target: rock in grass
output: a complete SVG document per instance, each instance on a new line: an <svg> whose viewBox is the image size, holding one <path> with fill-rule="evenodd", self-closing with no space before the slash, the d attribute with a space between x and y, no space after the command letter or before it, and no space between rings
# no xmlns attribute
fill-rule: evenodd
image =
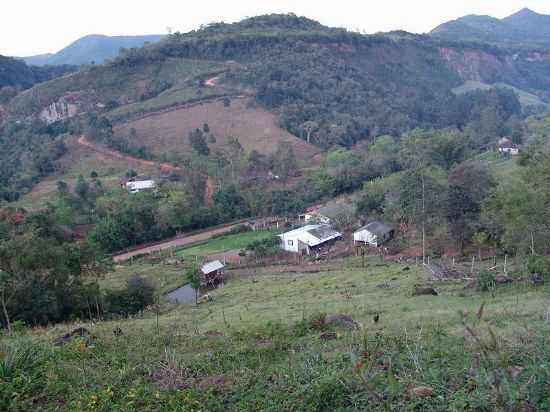
<svg viewBox="0 0 550 412"><path fill-rule="evenodd" d="M204 336L211 337L221 337L225 336L223 332L212 330L213 331L208 331L204 333Z"/></svg>
<svg viewBox="0 0 550 412"><path fill-rule="evenodd" d="M73 338L78 337L84 338L87 342L91 339L91 335L89 331L85 328L79 327L70 332L56 338L53 342L54 346L62 346L70 342Z"/></svg>
<svg viewBox="0 0 550 412"><path fill-rule="evenodd" d="M530 277L531 284L536 287L544 285L544 278L538 273L532 273Z"/></svg>
<svg viewBox="0 0 550 412"><path fill-rule="evenodd" d="M352 328L358 328L358 324L351 317L347 315L337 314L327 314L324 319L324 325L328 325L336 323L342 323Z"/></svg>
<svg viewBox="0 0 550 412"><path fill-rule="evenodd" d="M416 287L415 289L414 296L422 296L427 295L438 296L438 293L431 287Z"/></svg>
<svg viewBox="0 0 550 412"><path fill-rule="evenodd" d="M411 394L418 397L425 397L432 396L434 392L433 388L426 386L419 386L412 389L411 390Z"/></svg>
<svg viewBox="0 0 550 412"><path fill-rule="evenodd" d="M319 335L321 340L334 340L338 337L336 332L324 332Z"/></svg>
<svg viewBox="0 0 550 412"><path fill-rule="evenodd" d="M504 284L509 284L513 282L514 281L510 278L506 276L495 276L494 279L495 284L499 285Z"/></svg>

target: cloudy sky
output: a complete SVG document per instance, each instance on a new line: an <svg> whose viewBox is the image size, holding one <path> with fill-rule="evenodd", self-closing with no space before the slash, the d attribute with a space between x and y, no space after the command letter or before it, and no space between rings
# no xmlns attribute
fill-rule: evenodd
<svg viewBox="0 0 550 412"><path fill-rule="evenodd" d="M184 32L213 21L233 22L248 16L269 13L284 13L291 12L317 20L326 25L364 31L369 33L399 29L415 32L427 32L442 22L468 14L486 14L502 18L524 7L528 7L540 13L550 14L550 0L338 0L334 1L320 0L233 0L229 1L197 0L57 0L50 1L38 0L3 0L1 5L2 21L0 28L0 55L24 56L57 51L80 37L89 34L123 35L138 34L165 34L168 27Z"/></svg>

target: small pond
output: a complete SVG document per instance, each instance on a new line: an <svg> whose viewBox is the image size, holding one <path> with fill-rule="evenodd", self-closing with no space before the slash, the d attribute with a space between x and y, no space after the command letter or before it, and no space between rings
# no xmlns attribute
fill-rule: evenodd
<svg viewBox="0 0 550 412"><path fill-rule="evenodd" d="M195 303L195 289L188 284L187 284L171 292L164 295L164 298L172 302L182 303L191 302Z"/></svg>

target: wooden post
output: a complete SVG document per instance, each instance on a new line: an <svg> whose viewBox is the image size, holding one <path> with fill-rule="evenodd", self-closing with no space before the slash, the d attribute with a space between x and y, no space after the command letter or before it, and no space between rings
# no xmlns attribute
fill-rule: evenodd
<svg viewBox="0 0 550 412"><path fill-rule="evenodd" d="M159 320L160 302L160 295L158 295L157 298L156 318L157 335L158 334L160 333L159 324Z"/></svg>
<svg viewBox="0 0 550 412"><path fill-rule="evenodd" d="M507 255L505 255L504 266L504 273L506 277L507 275Z"/></svg>
<svg viewBox="0 0 550 412"><path fill-rule="evenodd" d="M475 256L472 256L471 272L472 275L474 271L475 257Z"/></svg>
<svg viewBox="0 0 550 412"><path fill-rule="evenodd" d="M452 264L453 268L455 265L455 258L453 255Z"/></svg>

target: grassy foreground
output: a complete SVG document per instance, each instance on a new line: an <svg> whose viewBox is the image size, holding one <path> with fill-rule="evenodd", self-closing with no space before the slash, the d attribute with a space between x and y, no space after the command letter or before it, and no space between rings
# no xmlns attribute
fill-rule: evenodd
<svg viewBox="0 0 550 412"><path fill-rule="evenodd" d="M372 257L364 270L356 259L294 268L268 267L235 273L226 287L212 292L213 301L198 306L161 303L158 321L155 309L136 319L84 324L94 336L87 341L79 338L62 347L52 347L51 339L77 326L72 324L21 332L15 337L2 339L1 348L4 360L0 368L0 410L215 411L482 410L548 410L550 406L550 351L545 349L550 336L548 287L535 288L522 284L501 287L486 293L464 288L462 282L435 284L440 296L412 297L413 285L427 282L422 268L382 262ZM322 313L348 314L360 325L357 329L345 324L324 324ZM124 335L114 337L113 328L120 327Z"/></svg>

